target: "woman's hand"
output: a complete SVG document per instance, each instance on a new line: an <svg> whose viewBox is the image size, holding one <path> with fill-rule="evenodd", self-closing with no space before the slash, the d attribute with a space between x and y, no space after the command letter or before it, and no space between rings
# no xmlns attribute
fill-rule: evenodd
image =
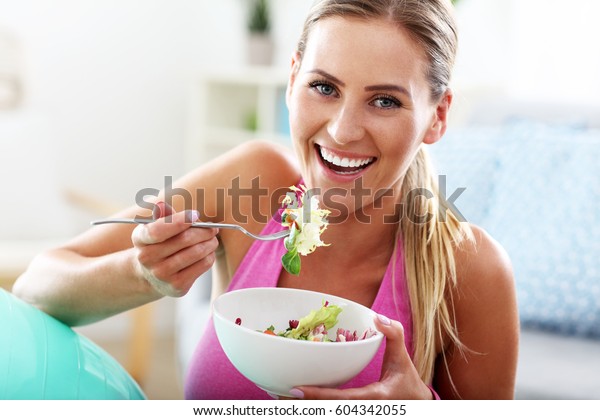
<svg viewBox="0 0 600 420"><path fill-rule="evenodd" d="M190 210L174 213L172 208L163 202L158 202L155 206L153 213L154 222L146 225L137 225L132 234L132 241L136 251L137 270L142 277L146 279L157 292L164 296L180 297L186 294L199 276L210 269L215 260L215 251L219 245L216 236L219 229L197 228L191 228L191 224L199 219L198 211Z"/></svg>
<svg viewBox="0 0 600 420"><path fill-rule="evenodd" d="M407 351L404 340L404 331L401 323L394 321L390 321L386 316L378 315L375 322L376 328L386 336L386 349L384 355L380 380L361 388L341 389L325 388L306 386L297 387L292 391L297 397L307 399L357 399L366 400L389 399L434 399L431 391L420 378Z"/></svg>

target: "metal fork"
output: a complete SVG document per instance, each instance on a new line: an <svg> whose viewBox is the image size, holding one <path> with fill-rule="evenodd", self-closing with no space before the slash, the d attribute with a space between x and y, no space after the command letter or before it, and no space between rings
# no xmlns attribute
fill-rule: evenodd
<svg viewBox="0 0 600 420"><path fill-rule="evenodd" d="M218 228L238 230L248 236L257 240L268 241L282 239L290 234L290 230L288 229L266 235L257 235L248 231L240 225L223 223L199 222L193 222L190 227L199 228ZM93 225L98 225L115 223L128 224L147 224L155 221L156 220L145 218L115 218L111 219L105 219L93 221L90 223Z"/></svg>

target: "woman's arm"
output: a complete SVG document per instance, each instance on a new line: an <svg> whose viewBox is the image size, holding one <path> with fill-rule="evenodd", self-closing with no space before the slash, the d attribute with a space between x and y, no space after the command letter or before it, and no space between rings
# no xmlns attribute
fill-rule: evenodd
<svg viewBox="0 0 600 420"><path fill-rule="evenodd" d="M188 229L187 212L174 213L171 220L167 222L164 218L143 227L144 232L149 232L155 243L147 245L137 238L142 230L136 228L137 236L132 225L110 225L94 227L59 248L42 253L34 259L24 274L20 276L13 288L13 292L21 298L69 325L81 325L96 321L157 299L164 296L148 282L148 274L143 267L147 267L151 272L168 283L181 284L184 275L190 287L193 280L208 269L214 260L214 251L218 243L215 237L216 229ZM127 217L140 216L145 212L138 208L123 212L118 216Z"/></svg>
<svg viewBox="0 0 600 420"><path fill-rule="evenodd" d="M84 256L69 248L59 248L42 253L34 259L25 273L19 277L13 288L13 293L19 297L67 324L73 326L87 324L154 300L160 297L143 278L137 277L135 273L131 249L117 252L104 256L90 257Z"/></svg>
<svg viewBox="0 0 600 420"><path fill-rule="evenodd" d="M508 257L499 244L480 228L474 227L475 243L457 251L457 269L458 287L452 295L455 311L457 332L464 347L462 351L451 344L438 358L434 383L434 387L442 398L483 399L513 399L518 354L519 322L513 273ZM448 367L447 371L444 361L445 356Z"/></svg>
<svg viewBox="0 0 600 420"><path fill-rule="evenodd" d="M173 296L184 295L198 277L212 267L218 242L216 229L189 229L190 222L198 216L200 220L235 222L235 211L250 214L253 204L247 200L237 204L231 193L236 184L245 189L258 176L262 188L272 189L286 182L292 185L300 176L289 158L291 153L286 149L263 142L250 142L188 174L171 187L190 193L166 198L164 190L155 199L159 204L161 218L152 224L137 226L116 224L93 227L60 248L51 250L37 256L15 284L13 290L16 295L69 325L80 325L93 322L157 299L166 294ZM252 242L236 232L221 232L220 236L229 263L234 270ZM143 207L134 206L115 217L148 217L152 215L146 202ZM249 217L244 227L258 234L265 222ZM268 198L261 201L262 211L271 206ZM222 191L224 199L219 195L216 191ZM172 212L172 217L163 218ZM190 209L198 211L195 215Z"/></svg>

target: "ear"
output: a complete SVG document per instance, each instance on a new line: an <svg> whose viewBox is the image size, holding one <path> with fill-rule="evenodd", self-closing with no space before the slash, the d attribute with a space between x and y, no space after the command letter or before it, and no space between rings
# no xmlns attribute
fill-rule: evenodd
<svg viewBox="0 0 600 420"><path fill-rule="evenodd" d="M292 91L300 66L300 55L298 51L294 51L291 58L291 66L288 83L286 91L286 104L289 109L289 102Z"/></svg>
<svg viewBox="0 0 600 420"><path fill-rule="evenodd" d="M446 130L449 110L452 102L453 94L451 90L447 89L440 100L437 103L434 114L432 118L430 127L427 130L423 139L423 143L428 144L432 144L437 142L442 137Z"/></svg>

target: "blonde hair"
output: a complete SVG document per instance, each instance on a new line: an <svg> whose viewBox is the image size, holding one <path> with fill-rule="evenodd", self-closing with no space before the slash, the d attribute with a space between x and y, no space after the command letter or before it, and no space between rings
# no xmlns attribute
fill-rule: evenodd
<svg viewBox="0 0 600 420"><path fill-rule="evenodd" d="M413 362L424 383L431 383L433 376L437 354L437 346L441 344L444 336L449 337L459 350L463 349L455 327L450 288L456 285L456 271L454 248L466 238L472 238L468 225L459 221L448 209L447 205L439 195L436 175L431 166L426 150L421 147L405 174L400 195L410 200L409 207L416 215L429 215L422 222L415 221L413 217L402 217L398 232L403 242L406 275L413 322ZM306 20L297 48L301 60L312 28L320 20L330 17L351 17L365 19L386 19L407 30L412 39L421 46L427 60L426 77L430 87L432 103L438 101L447 92L457 47L457 32L450 0L321 0L314 4ZM411 199L414 191L431 191L437 199Z"/></svg>
<svg viewBox="0 0 600 420"><path fill-rule="evenodd" d="M416 223L413 217L403 217L399 223L404 247L405 269L413 322L413 362L423 381L431 383L433 376L437 354L437 346L443 342L443 336L447 335L461 352L464 348L455 329L452 296L448 288L456 286L456 267L453 249L465 239L472 240L472 233L468 225L459 221L439 194L437 181L426 150L422 146L406 173L403 181L401 197L406 197L414 214L427 216L422 223ZM437 199L411 200L411 192L417 188L432 192Z"/></svg>

